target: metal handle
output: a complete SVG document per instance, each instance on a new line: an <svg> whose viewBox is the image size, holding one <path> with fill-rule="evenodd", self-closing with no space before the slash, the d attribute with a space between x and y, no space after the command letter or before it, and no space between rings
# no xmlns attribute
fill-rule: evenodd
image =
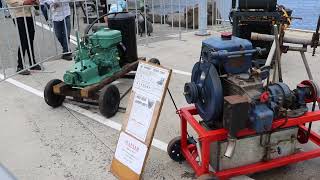
<svg viewBox="0 0 320 180"><path fill-rule="evenodd" d="M264 48L262 49L258 47L256 49L246 50L241 51L237 51L229 52L225 50L215 52L211 52L211 55L213 58L224 57L226 58L232 56L236 56L234 57L241 56L247 54L252 54L257 52L260 53L266 51L266 49Z"/></svg>

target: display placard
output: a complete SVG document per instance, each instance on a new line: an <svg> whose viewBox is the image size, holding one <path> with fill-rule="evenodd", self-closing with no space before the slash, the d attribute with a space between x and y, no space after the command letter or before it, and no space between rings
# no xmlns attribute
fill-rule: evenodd
<svg viewBox="0 0 320 180"><path fill-rule="evenodd" d="M160 114L172 71L166 68L142 61L140 61L139 64L134 81L133 86L129 100L124 122L120 134L114 158L113 159L111 167L111 172L120 179L131 180L137 180L141 178L154 134Z"/></svg>

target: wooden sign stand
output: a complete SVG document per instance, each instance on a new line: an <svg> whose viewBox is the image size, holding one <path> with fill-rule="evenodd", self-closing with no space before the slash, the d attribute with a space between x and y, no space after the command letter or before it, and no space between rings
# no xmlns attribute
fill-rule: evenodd
<svg viewBox="0 0 320 180"><path fill-rule="evenodd" d="M111 166L111 172L117 177L122 180L140 180L150 151L152 141L159 118L170 79L172 70L153 64L142 61L140 61L129 100L125 117L119 138L115 154Z"/></svg>

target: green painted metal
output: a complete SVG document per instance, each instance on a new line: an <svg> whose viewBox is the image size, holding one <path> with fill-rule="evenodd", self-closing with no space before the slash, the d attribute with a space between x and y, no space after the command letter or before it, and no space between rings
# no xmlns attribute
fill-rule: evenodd
<svg viewBox="0 0 320 180"><path fill-rule="evenodd" d="M122 39L120 31L103 28L92 34L87 35L89 36L83 38L81 42L78 37L77 42L78 40L78 46L76 50L75 63L64 75L64 82L74 87L85 87L91 85L96 84L120 71L121 69L119 64L119 60L120 60L117 46L118 46Z"/></svg>

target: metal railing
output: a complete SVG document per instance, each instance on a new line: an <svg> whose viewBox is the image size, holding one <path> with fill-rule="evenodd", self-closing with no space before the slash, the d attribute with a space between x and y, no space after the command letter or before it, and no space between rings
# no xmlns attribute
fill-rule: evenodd
<svg viewBox="0 0 320 180"><path fill-rule="evenodd" d="M75 49L76 43L76 39L75 35L77 31L82 36L87 25L94 20L108 11L103 9L109 6L102 0L60 0L71 8L66 12L70 14L70 23L62 17L63 25L62 29L67 29L70 24L70 37L65 33L63 38L68 39L67 44L68 52L63 52L60 44L57 37L55 33L56 24L55 14L52 14L53 10L52 4L47 11L48 20L45 20L45 11L41 11L41 5L13 7L9 5L9 7L5 6L4 0L2 0L4 5L0 10L0 26L2 30L0 34L0 81L2 81L24 71L43 64L44 62L56 59L60 59L62 55L70 53ZM201 0L128 0L126 10L136 14L136 20L138 44L147 46L152 42L172 39L181 40L184 33L197 31L200 20L198 14L199 12L198 5ZM228 15L231 5L231 0L207 0L208 18L208 24L215 31L215 25L220 25L227 21ZM22 64L23 68L16 72L18 56L18 50L22 57ZM23 29L31 29L34 27L35 32L34 39L32 34L28 33L24 33L24 37L21 37ZM31 13L31 16L17 17L16 10L21 10L26 14ZM103 23L103 18L98 22ZM112 3L110 0L106 2ZM30 54L30 61L28 55L28 54ZM19 23L23 25L16 25Z"/></svg>
<svg viewBox="0 0 320 180"><path fill-rule="evenodd" d="M59 27L49 10L48 15L49 19L45 20L43 12L40 5L36 6L17 6L13 7L8 4L0 9L0 25L1 29L0 36L1 41L0 46L0 82L17 74L26 72L26 70L35 69L39 70L39 64L42 70L33 72L44 72L44 68L42 65L44 62L57 59L61 59L61 56L71 54L74 47L76 37L72 36L68 37L68 32L73 32L78 31L81 23L78 20L78 12L72 13L72 7L71 9L69 18L74 18L75 22L72 28L66 28L70 26L67 19L67 14L61 19ZM59 45L58 39L65 40L66 38L66 50L62 51L62 45ZM66 2L69 7L76 6L76 0L71 2ZM55 31L59 29L60 32L67 32L62 34L57 38ZM2 5L6 5L3 1ZM19 56L21 60L19 64Z"/></svg>

